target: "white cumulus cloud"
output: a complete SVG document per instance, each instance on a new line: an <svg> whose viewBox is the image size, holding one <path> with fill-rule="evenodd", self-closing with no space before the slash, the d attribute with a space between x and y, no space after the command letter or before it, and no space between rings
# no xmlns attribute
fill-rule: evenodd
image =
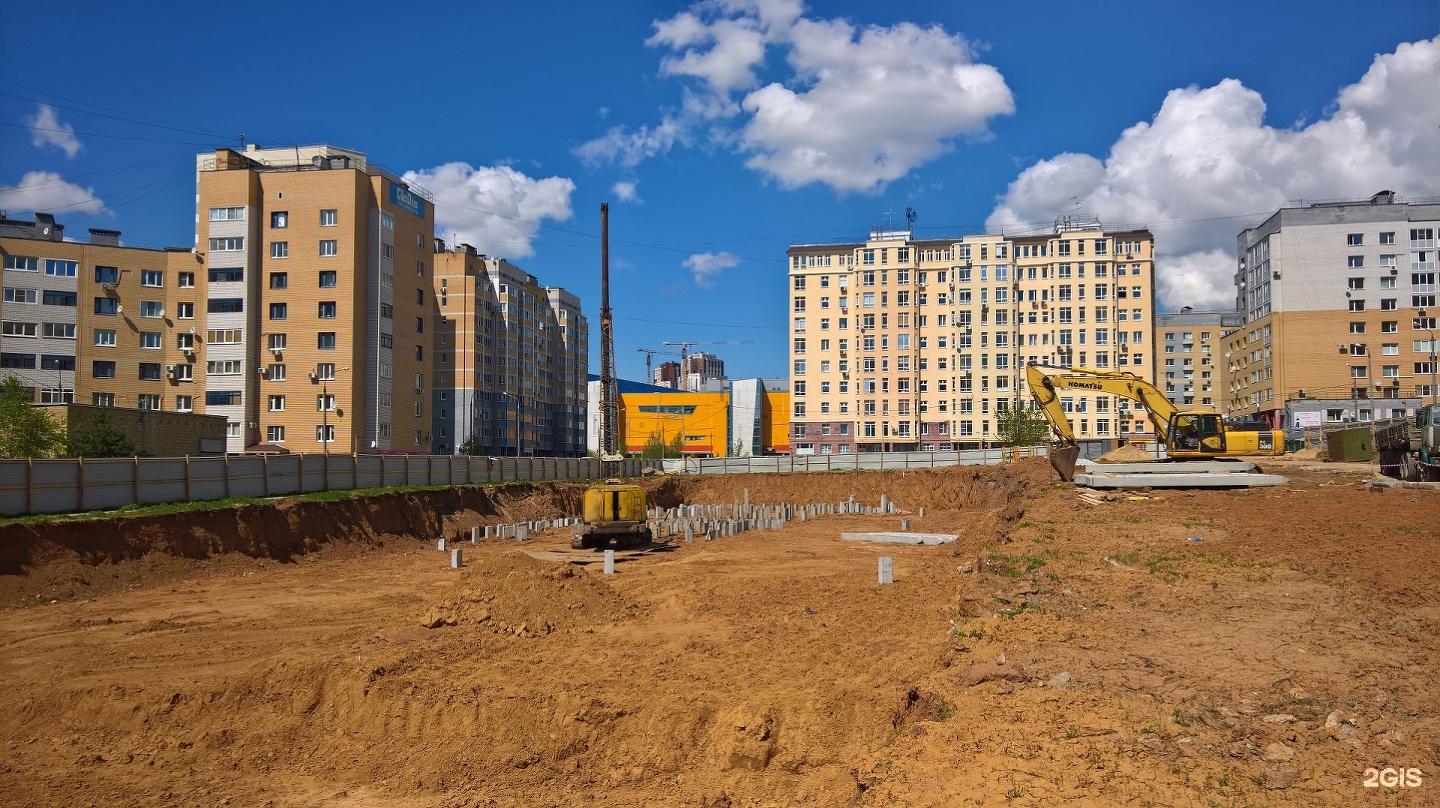
<svg viewBox="0 0 1440 808"><path fill-rule="evenodd" d="M544 219L563 221L571 217L571 196L576 187L573 181L562 177L535 179L509 166L475 167L463 162L453 162L433 168L407 172L404 177L430 190L434 194L437 236L471 245L484 254L514 258L523 258L534 254L533 242Z"/></svg>
<svg viewBox="0 0 1440 808"><path fill-rule="evenodd" d="M74 128L69 124L61 122L55 110L47 104L40 104L35 114L24 119L25 125L30 128L32 142L36 147L54 146L64 151L67 157L73 159L83 146L74 134Z"/></svg>
<svg viewBox="0 0 1440 808"><path fill-rule="evenodd" d="M1096 214L1108 225L1148 224L1155 234L1162 308L1232 306L1235 235L1288 200L1362 198L1384 189L1406 196L1440 196L1440 172L1434 171L1440 140L1433 109L1435 88L1440 86L1440 39L1401 44L1394 53L1379 55L1360 81L1341 90L1326 117L1307 125L1279 129L1264 123L1264 98L1232 78L1211 86L1171 90L1152 120L1126 128L1104 159L1068 153L1034 164L1013 181L987 223L995 229L1040 226L1074 209Z"/></svg>
<svg viewBox="0 0 1440 808"><path fill-rule="evenodd" d="M793 28L789 62L796 70L799 90L775 82L746 96L741 107L752 116L744 129L744 148L753 155L746 164L791 187L819 182L841 191L876 191L950 149L958 137L985 135L990 117L1014 112L1014 99L998 69L975 62L968 42L935 26L926 29L907 22L888 28L873 26L859 32L845 21L801 21Z"/></svg>
<svg viewBox="0 0 1440 808"><path fill-rule="evenodd" d="M622 181L615 183L612 187L612 191L617 199L622 202L641 202L637 190L637 184L634 182Z"/></svg>
<svg viewBox="0 0 1440 808"><path fill-rule="evenodd" d="M15 186L0 185L0 207L12 213L25 212L71 212L98 213L107 210L104 202L95 196L93 188L82 187L64 180L60 175L52 172L37 171L26 173Z"/></svg>
<svg viewBox="0 0 1440 808"><path fill-rule="evenodd" d="M699 288L710 289L714 287L714 277L724 269L736 267L739 263L739 258L728 252L719 253L703 253L691 255L683 261L683 265L691 271L694 282Z"/></svg>
<svg viewBox="0 0 1440 808"><path fill-rule="evenodd" d="M1014 112L1014 97L997 69L979 62L969 41L938 26L922 27L909 22L858 29L845 20L805 18L798 0L707 0L664 20L657 20L648 45L669 51L660 60L660 74L685 81L679 106L663 113L659 125L617 126L575 150L591 166L614 162L630 169L677 146L701 145L734 149L747 158L746 165L788 188L820 182L842 192L875 192L950 149L962 138L987 136L989 119ZM761 86L759 71L767 65L767 54L783 55L784 75Z"/></svg>

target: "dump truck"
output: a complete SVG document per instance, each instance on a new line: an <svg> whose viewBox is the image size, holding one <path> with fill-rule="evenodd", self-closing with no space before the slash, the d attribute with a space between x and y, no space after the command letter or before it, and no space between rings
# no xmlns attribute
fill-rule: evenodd
<svg viewBox="0 0 1440 808"><path fill-rule="evenodd" d="M1383 475L1407 481L1440 481L1440 406L1432 404L1421 407L1413 416L1379 421L1373 424L1374 447L1379 457L1380 470Z"/></svg>

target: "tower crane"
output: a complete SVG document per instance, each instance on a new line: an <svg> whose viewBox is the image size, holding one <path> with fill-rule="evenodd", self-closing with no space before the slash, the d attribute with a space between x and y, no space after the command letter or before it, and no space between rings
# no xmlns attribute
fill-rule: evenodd
<svg viewBox="0 0 1440 808"><path fill-rule="evenodd" d="M699 346L745 344L755 344L756 340L720 340L716 341L682 341L676 342L666 341L661 344L668 346L677 346L681 348L681 370L682 376L688 378L688 367L686 360L690 348ZM688 380L686 386L688 387Z"/></svg>
<svg viewBox="0 0 1440 808"><path fill-rule="evenodd" d="M655 349L637 348L637 352L642 352L646 354L646 384L654 384L652 369L652 360L654 355L681 356L683 361L683 355L672 352Z"/></svg>

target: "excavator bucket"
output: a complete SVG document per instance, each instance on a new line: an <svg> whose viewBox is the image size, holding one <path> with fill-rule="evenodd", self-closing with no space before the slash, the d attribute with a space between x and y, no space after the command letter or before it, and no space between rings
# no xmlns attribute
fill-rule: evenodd
<svg viewBox="0 0 1440 808"><path fill-rule="evenodd" d="M1050 463L1064 482L1073 482L1075 468L1078 460L1080 448L1076 445L1052 445L1049 454Z"/></svg>

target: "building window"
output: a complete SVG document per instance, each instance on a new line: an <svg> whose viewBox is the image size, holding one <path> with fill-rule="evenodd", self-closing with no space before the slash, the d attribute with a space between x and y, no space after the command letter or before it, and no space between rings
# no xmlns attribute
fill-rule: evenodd
<svg viewBox="0 0 1440 808"><path fill-rule="evenodd" d="M288 288L288 273L280 272L273 272L269 274L269 288L279 290Z"/></svg>
<svg viewBox="0 0 1440 808"><path fill-rule="evenodd" d="M270 395L268 398L268 411L275 412L285 411L285 395Z"/></svg>
<svg viewBox="0 0 1440 808"><path fill-rule="evenodd" d="M332 363L319 363L316 367L316 378L320 380L327 381L336 379L335 372L335 365Z"/></svg>
<svg viewBox="0 0 1440 808"><path fill-rule="evenodd" d="M275 229L283 229L288 227L288 212L284 211L276 211L271 213L271 227Z"/></svg>
<svg viewBox="0 0 1440 808"><path fill-rule="evenodd" d="M162 301L149 301L141 300L140 306L139 316L143 318L162 318L164 314Z"/></svg>
<svg viewBox="0 0 1440 808"><path fill-rule="evenodd" d="M243 298L218 298L207 300L207 311L214 314L225 313L242 313L244 309L244 302Z"/></svg>
<svg viewBox="0 0 1440 808"><path fill-rule="evenodd" d="M285 427L282 425L273 425L267 427L267 442L278 443L284 442L285 438Z"/></svg>
<svg viewBox="0 0 1440 808"><path fill-rule="evenodd" d="M176 304L177 319L194 319L194 302L182 302Z"/></svg>
<svg viewBox="0 0 1440 808"><path fill-rule="evenodd" d="M162 336L161 332L142 332L140 335L140 347L143 349L160 349L162 346Z"/></svg>
<svg viewBox="0 0 1440 808"><path fill-rule="evenodd" d="M206 396L206 402L207 406L232 406L239 405L241 401L241 393L238 391L207 391Z"/></svg>
<svg viewBox="0 0 1440 808"><path fill-rule="evenodd" d="M1350 255L1347 260L1347 266L1351 268L1359 268L1364 266L1363 255Z"/></svg>
<svg viewBox="0 0 1440 808"><path fill-rule="evenodd" d="M159 363L139 363L138 370L138 377L140 380L153 381L158 381L161 377L161 367Z"/></svg>
<svg viewBox="0 0 1440 808"><path fill-rule="evenodd" d="M243 268L218 268L209 270L208 278L211 283L224 282L243 282L244 278L244 272Z"/></svg>
<svg viewBox="0 0 1440 808"><path fill-rule="evenodd" d="M38 272L38 258L25 256L11 255L5 255L3 262L3 269L8 270L14 270L34 272Z"/></svg>
<svg viewBox="0 0 1440 808"><path fill-rule="evenodd" d="M326 209L320 211L320 226L338 226L338 209Z"/></svg>
<svg viewBox="0 0 1440 808"><path fill-rule="evenodd" d="M1365 310L1365 301L1361 300L1350 300L1348 303L1348 310L1352 312L1361 312Z"/></svg>
<svg viewBox="0 0 1440 808"><path fill-rule="evenodd" d="M287 318L287 303L271 303L269 307L269 318L272 320L283 320Z"/></svg>
<svg viewBox="0 0 1440 808"><path fill-rule="evenodd" d="M336 410L335 403L336 398L335 394L322 394L317 396L317 412L330 412Z"/></svg>
<svg viewBox="0 0 1440 808"><path fill-rule="evenodd" d="M423 317L416 317L416 329L417 333L424 333L424 321Z"/></svg>
<svg viewBox="0 0 1440 808"><path fill-rule="evenodd" d="M273 259L283 259L288 257L288 242L281 241L271 242L270 257Z"/></svg>
<svg viewBox="0 0 1440 808"><path fill-rule="evenodd" d="M336 346L336 332L320 332L318 335L317 348L321 350L333 350Z"/></svg>
<svg viewBox="0 0 1440 808"><path fill-rule="evenodd" d="M97 360L92 362L92 377L99 379L113 379L116 375L116 363L113 361L105 361Z"/></svg>
<svg viewBox="0 0 1440 808"><path fill-rule="evenodd" d="M323 271L319 273L319 286L322 288L332 288L337 286L338 276L336 271Z"/></svg>
<svg viewBox="0 0 1440 808"><path fill-rule="evenodd" d="M245 207L215 207L209 209L209 221L215 222L220 221L239 221L245 219Z"/></svg>
<svg viewBox="0 0 1440 808"><path fill-rule="evenodd" d="M177 273L177 286L180 288L194 288L195 284L195 273L186 271Z"/></svg>
<svg viewBox="0 0 1440 808"><path fill-rule="evenodd" d="M1347 246L1363 246L1363 234L1355 233L1347 235L1346 242Z"/></svg>
<svg viewBox="0 0 1440 808"><path fill-rule="evenodd" d="M318 303L318 317L324 319L330 319L337 317L337 304L332 301L327 301Z"/></svg>
<svg viewBox="0 0 1440 808"><path fill-rule="evenodd" d="M142 269L140 273L141 286L154 287L163 287L163 271L157 270L146 270Z"/></svg>
<svg viewBox="0 0 1440 808"><path fill-rule="evenodd" d="M45 265L45 274L60 277L76 277L78 269L78 262L61 260L47 259Z"/></svg>
<svg viewBox="0 0 1440 808"><path fill-rule="evenodd" d="M244 251L244 237L225 237L221 238L209 238L209 251L214 252Z"/></svg>
<svg viewBox="0 0 1440 808"><path fill-rule="evenodd" d="M322 257L332 257L338 255L338 242L335 240L321 240L319 246L319 255Z"/></svg>
<svg viewBox="0 0 1440 808"><path fill-rule="evenodd" d="M175 412L189 412L193 411L193 396L189 395L177 395L175 398Z"/></svg>

